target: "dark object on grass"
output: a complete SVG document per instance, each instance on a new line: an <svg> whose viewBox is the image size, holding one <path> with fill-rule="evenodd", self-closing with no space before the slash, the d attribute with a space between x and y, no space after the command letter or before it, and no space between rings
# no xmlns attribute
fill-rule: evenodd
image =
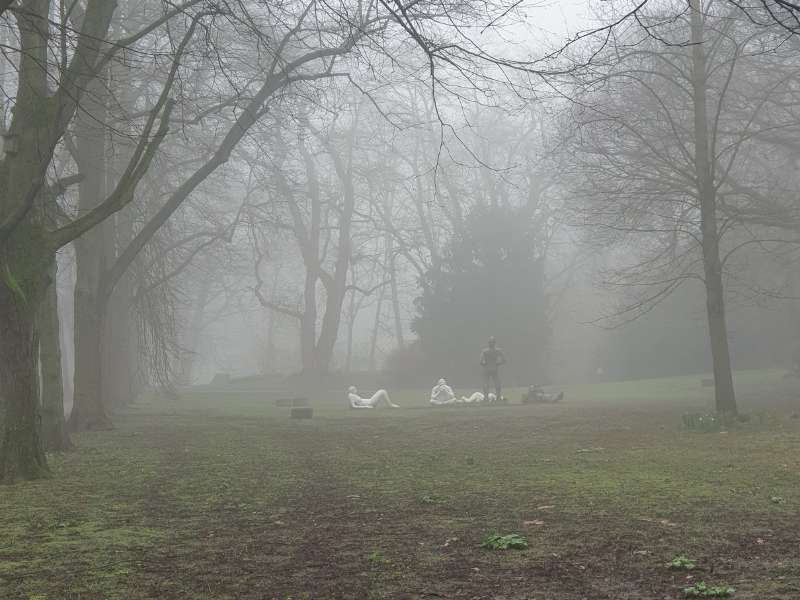
<svg viewBox="0 0 800 600"><path fill-rule="evenodd" d="M309 407L293 407L291 410L291 418L296 419L309 419L313 417L313 408Z"/></svg>
<svg viewBox="0 0 800 600"><path fill-rule="evenodd" d="M564 392L552 393L547 393L539 386L534 385L529 387L527 393L521 400L523 404L543 404L560 402L564 397Z"/></svg>
<svg viewBox="0 0 800 600"><path fill-rule="evenodd" d="M701 380L701 383L702 387L714 387L714 379L712 378L705 378Z"/></svg>
<svg viewBox="0 0 800 600"><path fill-rule="evenodd" d="M293 399L289 398L278 398L280 399L276 399L275 403L277 407L291 407L293 402Z"/></svg>
<svg viewBox="0 0 800 600"><path fill-rule="evenodd" d="M309 407L310 405L309 399L304 397L296 397L291 400L291 407Z"/></svg>

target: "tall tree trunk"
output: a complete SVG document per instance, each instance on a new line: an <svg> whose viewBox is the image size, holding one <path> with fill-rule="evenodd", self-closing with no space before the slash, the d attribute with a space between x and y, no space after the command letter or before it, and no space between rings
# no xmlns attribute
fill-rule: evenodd
<svg viewBox="0 0 800 600"><path fill-rule="evenodd" d="M357 120L351 127L346 149L346 160L330 143L330 139L324 142L331 157L342 188L343 203L338 218L337 254L333 275L325 282L326 296L325 309L315 350L315 364L320 373L327 373L332 359L341 321L342 310L347 290L347 280L352 252L351 228L355 207L355 194L352 165L354 142L353 137L357 127Z"/></svg>
<svg viewBox="0 0 800 600"><path fill-rule="evenodd" d="M701 213L702 245L706 295L708 325L712 355L715 385L715 404L717 412L735 414L737 410L733 381L725 314L724 290L719 245L720 237L717 224L713 157L710 149L707 112L707 68L703 34L702 0L691 0L691 33L693 68L695 166Z"/></svg>
<svg viewBox="0 0 800 600"><path fill-rule="evenodd" d="M64 388L62 374L62 365L60 331L56 277L57 266L54 259L51 271L51 282L45 294L45 298L39 309L38 320L40 373L41 382L42 437L45 451L63 451L72 448L66 426L64 407Z"/></svg>
<svg viewBox="0 0 800 600"><path fill-rule="evenodd" d="M352 371L352 361L354 337L354 327L357 314L357 307L356 292L352 291L350 298L350 302L348 307L347 324L347 339L346 350L345 371L349 373Z"/></svg>
<svg viewBox="0 0 800 600"><path fill-rule="evenodd" d="M108 298L103 289L103 278L107 263L108 242L107 237L111 222L106 221L75 240L77 280L75 291L75 385L73 409L68 423L73 431L110 429L112 425L103 398L102 373L104 360L102 346ZM105 198L107 161L104 124L106 116L104 81L98 80L91 85L90 100L77 116L76 135L76 159L84 177L79 186L79 205L81 212L91 211Z"/></svg>
<svg viewBox="0 0 800 600"><path fill-rule="evenodd" d="M383 302L385 294L385 288L382 287L380 291L376 306L375 318L373 324L373 328L370 341L369 364L369 371L376 371L376 361L377 343L381 321Z"/></svg>
<svg viewBox="0 0 800 600"><path fill-rule="evenodd" d="M307 374L313 374L317 372L317 367L315 358L317 307L316 291L317 275L314 269L307 267L305 279L304 298L304 308L300 322L301 354L303 372Z"/></svg>
<svg viewBox="0 0 800 600"><path fill-rule="evenodd" d="M391 249L391 256L390 260L391 270L391 281L390 286L395 328L395 334L398 347L403 348L405 344L404 340L402 322L396 271L396 257L393 250L393 238L389 237L387 242Z"/></svg>
<svg viewBox="0 0 800 600"><path fill-rule="evenodd" d="M75 352L76 356L74 404L69 421L71 431L82 431L103 430L112 428L112 422L107 414L102 395L102 342L105 317L105 303L98 303L95 297L85 291L76 291L75 334Z"/></svg>
<svg viewBox="0 0 800 600"><path fill-rule="evenodd" d="M182 383L189 386L193 381L193 373L196 358L199 350L205 312L211 289L211 276L207 272L200 281L197 296L192 310L192 314L189 324L189 330L186 337L187 341L186 347L182 349L180 370Z"/></svg>
<svg viewBox="0 0 800 600"><path fill-rule="evenodd" d="M278 314L276 310L272 309L268 309L267 337L266 342L266 352L264 368L264 373L276 373L275 358L277 354L276 349L276 343L275 338L278 325ZM280 283L280 274L281 270L277 265L273 272L272 292L274 300L275 291L278 287Z"/></svg>
<svg viewBox="0 0 800 600"><path fill-rule="evenodd" d="M2 444L0 448L0 482L10 482L19 478L33 479L47 475L48 471L41 435L41 416L38 398L37 339L35 319L45 289L47 268L53 258L43 239L35 234L42 232L35 226L27 223L18 227L8 244L0 250L0 266L2 270L0 277L0 387L5 403Z"/></svg>
<svg viewBox="0 0 800 600"><path fill-rule="evenodd" d="M102 342L104 363L102 369L102 395L107 406L120 407L129 405L135 396L132 374L134 367L134 358L132 350L133 325L131 321L132 307L129 293L130 289L128 278L123 278L109 300Z"/></svg>
<svg viewBox="0 0 800 600"><path fill-rule="evenodd" d="M40 413L37 396L36 342L34 318L30 311L16 305L16 301L7 289L0 292L0 377L6 406L3 443L0 452L0 481L11 482L18 478L33 479L44 475L48 472L41 435Z"/></svg>

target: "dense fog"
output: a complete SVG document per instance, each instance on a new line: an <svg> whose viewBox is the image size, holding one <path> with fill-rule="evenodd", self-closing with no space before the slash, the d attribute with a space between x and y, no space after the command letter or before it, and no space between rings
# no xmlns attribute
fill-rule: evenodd
<svg viewBox="0 0 800 600"><path fill-rule="evenodd" d="M717 410L736 411L732 369L797 368L797 152L800 133L797 8L788 2L664 1L636 2L310 2L121 0L116 2L1 2L0 123L4 143L0 173L0 219L2 387L7 423L24 422L8 444L33 445L23 462L41 453L29 438L40 408L57 431L64 405L73 431L111 426L110 412L152 389L169 394L216 377L261 379L279 388L300 381L340 393L357 378L427 389L443 375L471 385L480 380L479 355L491 335L504 350L507 385L521 386L628 379L714 372Z"/></svg>

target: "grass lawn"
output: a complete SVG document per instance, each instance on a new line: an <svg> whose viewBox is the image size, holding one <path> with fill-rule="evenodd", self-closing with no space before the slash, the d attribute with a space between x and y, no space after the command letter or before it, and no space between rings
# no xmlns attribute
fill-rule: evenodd
<svg viewBox="0 0 800 600"><path fill-rule="evenodd" d="M425 393L394 393L403 410L349 411L341 398L315 406L314 420L295 421L260 394L198 390L176 401L152 400L116 416L116 430L76 436L77 451L51 457L52 480L0 487L0 598L32 600L149 599L378 599L681 599L683 588L700 581L736 587L735 599L800 599L800 424L797 385L775 372L740 373L737 379L744 408L759 414L731 432L702 434L682 431L680 415L687 410L707 410L711 393L696 377L568 387L564 404L424 409ZM483 538L492 533L519 533L529 541L528 549L499 551L480 548ZM670 571L666 564L679 554L696 560L696 571Z"/></svg>

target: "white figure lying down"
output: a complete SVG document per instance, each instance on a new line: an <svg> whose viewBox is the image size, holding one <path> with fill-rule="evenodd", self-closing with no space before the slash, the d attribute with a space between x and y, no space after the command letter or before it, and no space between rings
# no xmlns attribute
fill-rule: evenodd
<svg viewBox="0 0 800 600"><path fill-rule="evenodd" d="M351 408L377 408L383 406L394 408L399 408L399 406L393 403L385 389L380 389L374 393L371 398L363 398L359 396L357 388L351 385L348 389L348 398Z"/></svg>
<svg viewBox="0 0 800 600"><path fill-rule="evenodd" d="M461 403L482 403L487 400L482 392L476 391L472 395L468 397L463 396L459 399ZM496 401L496 394L492 392L488 393L488 402L492 403Z"/></svg>

